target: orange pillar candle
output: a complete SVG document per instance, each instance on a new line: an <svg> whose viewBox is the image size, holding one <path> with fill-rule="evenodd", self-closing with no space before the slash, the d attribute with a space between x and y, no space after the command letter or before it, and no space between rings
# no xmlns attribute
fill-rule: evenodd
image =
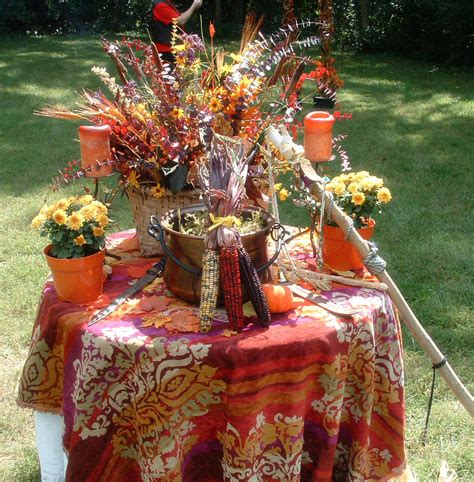
<svg viewBox="0 0 474 482"><path fill-rule="evenodd" d="M111 163L101 165L97 164L111 159L110 140L111 129L109 125L104 125L100 126L79 126L79 134L81 153L81 166L85 171L86 177L97 178L109 175L113 172L113 167Z"/></svg>
<svg viewBox="0 0 474 482"><path fill-rule="evenodd" d="M330 113L319 111L308 113L304 119L304 143L305 157L311 162L316 163L329 161L332 156L332 131L335 118Z"/></svg>

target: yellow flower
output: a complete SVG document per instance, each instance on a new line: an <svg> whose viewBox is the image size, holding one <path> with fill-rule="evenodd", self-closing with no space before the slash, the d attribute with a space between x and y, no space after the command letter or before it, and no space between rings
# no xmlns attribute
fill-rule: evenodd
<svg viewBox="0 0 474 482"><path fill-rule="evenodd" d="M94 236L99 237L103 236L104 234L104 229L102 227L98 227L94 226L93 228L93 232Z"/></svg>
<svg viewBox="0 0 474 482"><path fill-rule="evenodd" d="M228 64L229 63L224 63L220 68L220 74L223 75L229 74L232 70L232 65Z"/></svg>
<svg viewBox="0 0 474 482"><path fill-rule="evenodd" d="M145 104L141 103L139 103L136 105L136 109L140 114L144 115L147 114L147 110Z"/></svg>
<svg viewBox="0 0 474 482"><path fill-rule="evenodd" d="M184 110L180 108L174 107L171 113L171 116L178 119L182 118L184 115Z"/></svg>
<svg viewBox="0 0 474 482"><path fill-rule="evenodd" d="M362 205L365 201L365 196L364 194L360 192L357 192L352 195L352 202L357 205Z"/></svg>
<svg viewBox="0 0 474 482"><path fill-rule="evenodd" d="M176 52L180 52L185 50L185 44L181 44L179 45L175 45L173 46L173 50Z"/></svg>
<svg viewBox="0 0 474 482"><path fill-rule="evenodd" d="M377 189L381 188L383 184L383 180L374 176L369 176L365 178L360 182L361 187L364 191L369 192L373 190L373 189Z"/></svg>
<svg viewBox="0 0 474 482"><path fill-rule="evenodd" d="M83 235L82 234L80 235L74 239L74 243L79 246L86 244L86 241Z"/></svg>
<svg viewBox="0 0 474 482"><path fill-rule="evenodd" d="M194 73L199 73L201 69L201 61L200 59L196 59L196 61L192 64L191 68Z"/></svg>
<svg viewBox="0 0 474 482"><path fill-rule="evenodd" d="M354 180L356 181L360 181L369 176L369 172L365 171L360 171L354 174Z"/></svg>
<svg viewBox="0 0 474 482"><path fill-rule="evenodd" d="M94 220L97 214L97 208L93 205L88 205L81 208L79 212L84 216L85 221L89 221Z"/></svg>
<svg viewBox="0 0 474 482"><path fill-rule="evenodd" d="M351 172L345 175L346 177L346 182L350 183L351 182L354 180L354 173Z"/></svg>
<svg viewBox="0 0 474 482"><path fill-rule="evenodd" d="M45 214L48 219L52 218L53 215L56 210L56 205L52 205L50 206L45 208Z"/></svg>
<svg viewBox="0 0 474 482"><path fill-rule="evenodd" d="M360 188L365 191L368 192L370 192L373 188L373 183L371 179L370 178L366 178L360 181Z"/></svg>
<svg viewBox="0 0 474 482"><path fill-rule="evenodd" d="M84 217L81 213L76 211L71 214L67 220L67 223L69 227L73 230L78 230L83 226L84 222Z"/></svg>
<svg viewBox="0 0 474 482"><path fill-rule="evenodd" d="M79 197L78 200L79 203L84 206L91 203L94 199L93 196L88 194L89 195L84 195Z"/></svg>
<svg viewBox="0 0 474 482"><path fill-rule="evenodd" d="M56 224L60 225L64 225L67 223L68 219L67 213L62 209L58 209L53 213L52 218Z"/></svg>
<svg viewBox="0 0 474 482"><path fill-rule="evenodd" d="M212 112L217 112L221 110L223 106L220 100L216 97L212 97L209 103L209 107Z"/></svg>
<svg viewBox="0 0 474 482"><path fill-rule="evenodd" d="M348 186L347 190L352 194L353 194L359 190L360 186L359 184L355 182L351 182Z"/></svg>
<svg viewBox="0 0 474 482"><path fill-rule="evenodd" d="M274 183L274 188L275 192L278 192L282 187L282 183L276 183L275 185Z"/></svg>
<svg viewBox="0 0 474 482"><path fill-rule="evenodd" d="M139 181L138 183L139 175L138 177L135 171L131 171L127 179L130 186L135 188L138 189L140 188Z"/></svg>
<svg viewBox="0 0 474 482"><path fill-rule="evenodd" d="M186 57L177 57L176 60L176 66L180 68L182 68L186 67Z"/></svg>
<svg viewBox="0 0 474 482"><path fill-rule="evenodd" d="M55 206L57 210L58 209L62 209L65 210L69 207L70 203L68 199L61 199L61 200L57 202Z"/></svg>
<svg viewBox="0 0 474 482"><path fill-rule="evenodd" d="M379 178L375 176L369 176L369 178L371 181L373 185L373 188L378 189L382 187L383 187L383 179Z"/></svg>
<svg viewBox="0 0 474 482"><path fill-rule="evenodd" d="M342 174L338 176L337 177L338 181L341 182L346 183L347 179L348 181L348 176L346 174Z"/></svg>
<svg viewBox="0 0 474 482"><path fill-rule="evenodd" d="M43 215L46 218L50 217L49 208L47 206L43 206L41 209L39 214Z"/></svg>
<svg viewBox="0 0 474 482"><path fill-rule="evenodd" d="M46 219L46 217L42 214L40 213L32 220L31 225L32 227L38 230Z"/></svg>
<svg viewBox="0 0 474 482"><path fill-rule="evenodd" d="M240 86L238 86L242 89L245 89L249 87L252 83L252 79L251 79L246 75L244 75L241 80L240 82Z"/></svg>
<svg viewBox="0 0 474 482"><path fill-rule="evenodd" d="M107 214L108 210L106 206L102 203L99 201L96 200L91 203L91 206L95 208L98 212L105 214Z"/></svg>
<svg viewBox="0 0 474 482"><path fill-rule="evenodd" d="M150 189L150 193L152 196L152 197L157 199L163 197L166 193L166 189L159 184L157 184L157 185Z"/></svg>
<svg viewBox="0 0 474 482"><path fill-rule="evenodd" d="M278 194L279 196L280 201L284 201L289 197L289 193L287 189L284 188L280 190Z"/></svg>
<svg viewBox="0 0 474 482"><path fill-rule="evenodd" d="M392 197L392 196L388 188L383 187L378 191L377 196L378 201L383 203L386 204L391 201Z"/></svg>
<svg viewBox="0 0 474 482"><path fill-rule="evenodd" d="M107 215L103 214L99 214L96 218L96 222L98 223L100 227L104 228L108 225L109 221Z"/></svg>
<svg viewBox="0 0 474 482"><path fill-rule="evenodd" d="M230 53L229 55L233 60L233 61L238 63L242 62L243 58L244 57L240 54Z"/></svg>
<svg viewBox="0 0 474 482"><path fill-rule="evenodd" d="M338 196L340 196L344 194L345 193L345 189L346 187L344 183L340 182L335 182L337 183L333 183L332 190L332 192Z"/></svg>

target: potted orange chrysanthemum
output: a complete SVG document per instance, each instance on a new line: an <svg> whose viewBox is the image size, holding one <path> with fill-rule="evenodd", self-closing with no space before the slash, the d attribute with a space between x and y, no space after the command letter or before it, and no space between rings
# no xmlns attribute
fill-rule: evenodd
<svg viewBox="0 0 474 482"><path fill-rule="evenodd" d="M51 269L56 290L59 298L64 301L83 303L94 300L102 293L103 283L103 265L105 257L105 230L109 223L108 210L106 206L89 195L61 199L52 205L43 207L39 213L32 221L32 226L40 230L41 236L49 237L51 243L45 248L44 253L48 264Z"/></svg>

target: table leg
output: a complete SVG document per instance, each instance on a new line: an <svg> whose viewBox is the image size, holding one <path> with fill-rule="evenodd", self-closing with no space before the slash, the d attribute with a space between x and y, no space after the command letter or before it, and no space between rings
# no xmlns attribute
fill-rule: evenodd
<svg viewBox="0 0 474 482"><path fill-rule="evenodd" d="M62 443L63 429L63 420L62 416L56 414L39 412L35 412L35 419L36 441L40 464L42 482L64 482L67 463L67 458L64 452Z"/></svg>

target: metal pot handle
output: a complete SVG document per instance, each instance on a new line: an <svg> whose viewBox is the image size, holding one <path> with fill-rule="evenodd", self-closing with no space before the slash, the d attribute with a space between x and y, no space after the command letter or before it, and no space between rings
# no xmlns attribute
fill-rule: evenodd
<svg viewBox="0 0 474 482"><path fill-rule="evenodd" d="M150 216L150 224L148 228L148 233L153 237L161 244L163 251L168 258L171 259L179 266L183 269L195 275L201 275L201 270L190 266L184 263L180 260L171 252L166 243L164 230L157 216ZM256 269L257 273L264 271L276 261L285 243L284 236L290 233L279 223L272 224L272 226L270 234L273 240L277 242L277 246L274 255L264 264Z"/></svg>
<svg viewBox="0 0 474 482"><path fill-rule="evenodd" d="M175 262L179 266L183 269L193 274L197 275L201 274L201 270L192 267L185 264L181 261L171 252L166 243L164 230L157 216L152 215L150 218L150 224L148 228L148 233L153 237L161 244L163 251L167 257Z"/></svg>
<svg viewBox="0 0 474 482"><path fill-rule="evenodd" d="M265 270L273 264L277 259L286 241L284 240L285 235L290 234L284 227L281 223L274 223L271 229L270 234L273 240L277 242L277 246L274 255L263 265L255 269L258 273Z"/></svg>

